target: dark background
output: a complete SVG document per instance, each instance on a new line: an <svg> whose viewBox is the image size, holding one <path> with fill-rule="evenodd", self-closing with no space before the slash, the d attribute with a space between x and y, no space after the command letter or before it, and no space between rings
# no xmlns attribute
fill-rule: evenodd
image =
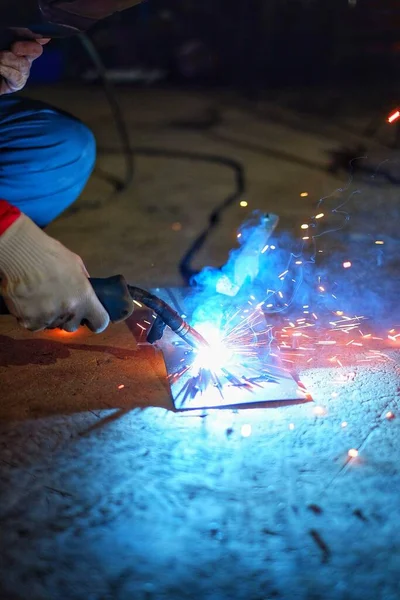
<svg viewBox="0 0 400 600"><path fill-rule="evenodd" d="M249 95L272 86L331 84L379 79L386 81L398 74L398 62L400 50L400 6L395 0L249 0L242 2L232 2L228 0L206 0L199 2L192 0L152 0L100 23L90 33L98 48L107 67L112 68L159 70L161 79L172 84L190 84L214 86L233 86ZM91 65L83 58L76 39L53 44L52 51L47 53L47 60L36 63L33 75L37 78L79 77Z"/></svg>

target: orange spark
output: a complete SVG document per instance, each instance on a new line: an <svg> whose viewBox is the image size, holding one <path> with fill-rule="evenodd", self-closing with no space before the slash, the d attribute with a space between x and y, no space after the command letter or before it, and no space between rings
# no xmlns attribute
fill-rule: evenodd
<svg viewBox="0 0 400 600"><path fill-rule="evenodd" d="M82 328L80 328L74 332L70 332L63 330L59 329L55 330L51 330L49 333L53 336L58 337L68 337L75 336L78 332L82 330Z"/></svg>
<svg viewBox="0 0 400 600"><path fill-rule="evenodd" d="M400 111L398 110L396 110L388 116L388 119L387 119L389 123L392 123L397 120L400 116Z"/></svg>

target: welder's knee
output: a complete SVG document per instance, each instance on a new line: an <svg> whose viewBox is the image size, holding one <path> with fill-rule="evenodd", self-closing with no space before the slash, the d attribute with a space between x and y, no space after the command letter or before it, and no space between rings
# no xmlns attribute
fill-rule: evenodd
<svg viewBox="0 0 400 600"><path fill-rule="evenodd" d="M78 178L84 186L94 167L96 158L96 143L95 138L91 130L82 122L71 117L63 115L62 123L58 114L58 120L56 124L59 128L58 134L59 138L58 142L62 148L63 157L60 156L61 160L60 168L64 168L68 160L75 165L75 172Z"/></svg>
<svg viewBox="0 0 400 600"><path fill-rule="evenodd" d="M63 112L36 101L14 97L4 100L0 98L0 196L18 207L35 221L39 226L45 226L60 214L75 201L83 189L94 167L96 154L96 147L94 135L82 122Z"/></svg>

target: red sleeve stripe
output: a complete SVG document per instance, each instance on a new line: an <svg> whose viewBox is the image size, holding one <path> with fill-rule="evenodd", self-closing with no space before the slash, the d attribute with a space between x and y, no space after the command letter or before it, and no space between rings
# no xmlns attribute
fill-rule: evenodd
<svg viewBox="0 0 400 600"><path fill-rule="evenodd" d="M2 235L18 218L21 215L21 211L4 200L0 200L0 235Z"/></svg>

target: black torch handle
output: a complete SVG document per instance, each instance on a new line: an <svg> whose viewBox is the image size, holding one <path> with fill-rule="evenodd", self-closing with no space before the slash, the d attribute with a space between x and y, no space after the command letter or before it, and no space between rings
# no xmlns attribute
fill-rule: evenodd
<svg viewBox="0 0 400 600"><path fill-rule="evenodd" d="M91 278L89 280L99 300L109 315L111 321L115 323L126 319L132 314L134 306L129 292L127 283L122 275L116 275L108 278ZM5 315L10 314L3 297L0 295L0 315Z"/></svg>
<svg viewBox="0 0 400 600"><path fill-rule="evenodd" d="M89 280L98 298L110 317L110 320L114 323L127 319L133 312L134 306L126 279L121 275L117 275L106 278L91 278Z"/></svg>

